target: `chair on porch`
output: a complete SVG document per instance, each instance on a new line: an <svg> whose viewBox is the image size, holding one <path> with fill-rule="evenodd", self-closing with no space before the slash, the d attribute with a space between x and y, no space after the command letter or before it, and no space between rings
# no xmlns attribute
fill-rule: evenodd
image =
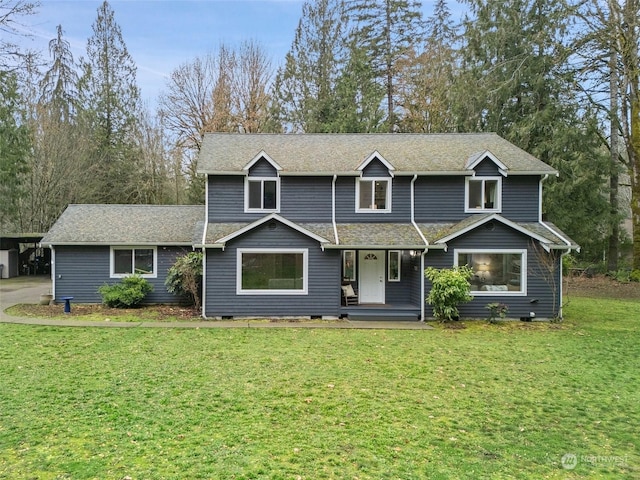
<svg viewBox="0 0 640 480"><path fill-rule="evenodd" d="M347 283L342 285L341 287L343 299L346 306L358 305L358 295L351 284Z"/></svg>

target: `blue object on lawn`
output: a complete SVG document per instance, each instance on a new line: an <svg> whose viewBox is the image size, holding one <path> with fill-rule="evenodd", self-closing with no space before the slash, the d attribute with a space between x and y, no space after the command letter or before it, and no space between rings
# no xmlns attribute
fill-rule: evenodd
<svg viewBox="0 0 640 480"><path fill-rule="evenodd" d="M59 299L65 302L64 309L64 313L70 313L71 311L70 302L74 297L69 296L67 297L62 297Z"/></svg>

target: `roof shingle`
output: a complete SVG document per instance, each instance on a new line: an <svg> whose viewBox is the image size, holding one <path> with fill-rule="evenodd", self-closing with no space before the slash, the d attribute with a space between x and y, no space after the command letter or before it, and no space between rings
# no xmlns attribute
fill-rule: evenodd
<svg viewBox="0 0 640 480"><path fill-rule="evenodd" d="M395 174L454 172L467 173L466 165L470 158L489 151L509 169L509 173L523 173L530 172L556 174L553 168L494 133L466 134L247 134L207 133L204 139L198 162L198 173L242 173L243 169L263 151L282 168L281 175L291 175L311 173L320 174L357 174L359 165L376 151L395 168Z"/></svg>
<svg viewBox="0 0 640 480"><path fill-rule="evenodd" d="M197 224L205 219L205 206L189 206L129 205L69 205L40 243L46 246L68 244L83 245L192 245Z"/></svg>

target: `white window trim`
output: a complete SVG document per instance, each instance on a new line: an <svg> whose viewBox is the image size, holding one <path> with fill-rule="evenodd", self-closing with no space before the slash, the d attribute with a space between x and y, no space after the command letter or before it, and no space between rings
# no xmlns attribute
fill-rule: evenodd
<svg viewBox="0 0 640 480"><path fill-rule="evenodd" d="M309 274L308 267L308 249L269 248L238 248L236 254L237 259L236 278L236 295L308 295L308 278ZM242 257L244 253L260 253L271 254L276 253L299 254L303 254L303 288L300 290L285 290L281 289L267 290L246 290L242 288Z"/></svg>
<svg viewBox="0 0 640 480"><path fill-rule="evenodd" d="M115 267L115 263L114 252L117 250L149 250L149 249L153 251L153 274L141 274L140 276L143 278L157 278L157 262L158 258L156 246L110 246L110 278L124 278L132 275L135 273L119 274L114 273ZM132 260L135 261L135 253Z"/></svg>
<svg viewBox="0 0 640 480"><path fill-rule="evenodd" d="M465 213L473 213L486 212L501 213L502 209L502 176L472 176L470 177L466 177L465 182ZM484 182L486 180L493 180L497 181L496 204L493 208L489 209L485 208L469 208L469 183L473 181L480 181ZM484 184L482 190L484 193Z"/></svg>
<svg viewBox="0 0 640 480"><path fill-rule="evenodd" d="M244 213L259 212L265 212L280 213L280 177L245 176L244 184ZM249 208L249 182L261 182L261 190L263 193L264 187L264 181L276 181L276 209L254 208ZM262 194L262 200L264 200L264 196Z"/></svg>
<svg viewBox="0 0 640 480"><path fill-rule="evenodd" d="M402 255L402 251L398 250L388 250L387 269L387 278L388 282L401 282L401 275ZM391 254L398 254L398 278L391 278Z"/></svg>
<svg viewBox="0 0 640 480"><path fill-rule="evenodd" d="M454 267L458 267L458 258L459 254L521 254L520 291L482 291L472 290L471 293L474 297L481 296L495 297L496 296L527 296L527 279L528 275L527 264L527 249L454 249L454 259L453 263Z"/></svg>
<svg viewBox="0 0 640 480"><path fill-rule="evenodd" d="M343 251L342 260L342 269L343 273L346 272L346 256L347 252L352 254L353 264L353 272L352 277L345 277L343 274L343 280L355 281L356 279L356 260L357 256L355 250L345 250Z"/></svg>
<svg viewBox="0 0 640 480"><path fill-rule="evenodd" d="M392 194L392 178L388 177L360 177L356 179L355 198L355 211L358 213L390 213L392 208L391 204ZM360 208L360 185L361 181L372 182L372 189L374 189L375 182L382 181L387 182L386 200L385 198L386 209L382 209ZM372 191L373 196L375 192Z"/></svg>

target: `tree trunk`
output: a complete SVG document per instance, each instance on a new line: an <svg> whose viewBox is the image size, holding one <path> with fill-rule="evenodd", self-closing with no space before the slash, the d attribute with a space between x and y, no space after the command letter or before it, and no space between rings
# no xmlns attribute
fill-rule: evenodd
<svg viewBox="0 0 640 480"><path fill-rule="evenodd" d="M610 234L608 240L607 271L618 271L619 246L620 228L618 191L619 193L619 137L617 117L618 113L618 86L617 63L617 53L612 49L610 60L610 133L611 137L610 144L610 195L609 195L611 223Z"/></svg>

